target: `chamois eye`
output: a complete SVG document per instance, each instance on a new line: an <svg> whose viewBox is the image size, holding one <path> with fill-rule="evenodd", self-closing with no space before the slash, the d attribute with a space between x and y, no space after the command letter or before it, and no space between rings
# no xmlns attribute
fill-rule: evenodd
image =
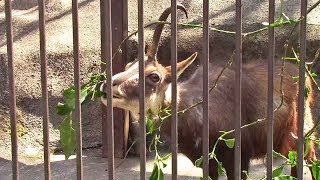
<svg viewBox="0 0 320 180"><path fill-rule="evenodd" d="M158 74L156 73L150 73L152 74L148 75L148 79L149 78L154 82L156 83L160 81L160 78Z"/></svg>

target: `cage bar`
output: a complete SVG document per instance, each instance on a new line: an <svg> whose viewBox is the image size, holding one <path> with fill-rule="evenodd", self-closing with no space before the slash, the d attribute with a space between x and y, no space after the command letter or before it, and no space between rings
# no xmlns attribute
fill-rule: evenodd
<svg viewBox="0 0 320 180"><path fill-rule="evenodd" d="M52 179L51 178L50 155L49 148L49 115L48 94L47 73L46 48L46 37L45 24L46 20L45 17L45 4L44 0L40 0L38 1L39 11L39 16L40 48L41 70L41 78L42 100L42 108L43 128L43 132L44 154L44 176L46 180Z"/></svg>
<svg viewBox="0 0 320 180"><path fill-rule="evenodd" d="M7 46L8 69L9 86L10 104L10 115L11 137L11 141L12 163L12 179L17 180L19 179L19 174L18 153L18 143L17 128L16 107L15 81L14 68L13 38L12 27L12 11L11 0L6 0L5 3L6 28Z"/></svg>
<svg viewBox="0 0 320 180"><path fill-rule="evenodd" d="M203 179L207 180L209 175L209 76L209 24L209 0L204 0L203 3L203 57L202 61L203 65L203 127L203 132L202 136L203 148Z"/></svg>
<svg viewBox="0 0 320 180"><path fill-rule="evenodd" d="M178 132L177 101L177 4L176 0L171 0L171 67L173 71L171 71L172 75L172 99L171 104L172 118L171 122L172 122L171 131L172 137L171 135L172 160L172 180L176 180L177 178L177 167L177 163L178 141Z"/></svg>
<svg viewBox="0 0 320 180"><path fill-rule="evenodd" d="M112 77L112 39L111 16L111 0L106 1L101 1L100 5L101 15L101 60L106 63L105 68L105 72L107 77L105 85L106 89L107 102L108 106L106 107L107 115L107 138L108 170L107 168L109 180L114 179L115 175L114 158L114 126L112 98L112 79L109 77Z"/></svg>
<svg viewBox="0 0 320 180"><path fill-rule="evenodd" d="M145 78L144 67L145 69L144 54L144 15L143 0L139 0L138 3L138 48L139 70L139 112L140 118L139 122L140 126L140 157L140 180L144 180L146 176L146 132L145 111Z"/></svg>
<svg viewBox="0 0 320 180"><path fill-rule="evenodd" d="M303 173L304 153L304 116L305 108L304 110L305 86L305 76L306 68L305 70L306 50L306 31L307 9L307 0L301 0L301 16L302 18L300 22L300 53L299 74L299 84L298 105L298 138L297 159L297 178L300 180L304 179L303 178Z"/></svg>
<svg viewBox="0 0 320 180"><path fill-rule="evenodd" d="M81 110L80 93L81 89L80 82L80 69L79 48L79 36L78 9L78 0L73 0L72 3L72 14L73 36L73 47L74 69L74 83L76 96L75 99L75 113L76 135L76 140L77 144L76 144L77 166L77 179L79 180L83 179L83 172L82 151L82 137L81 116Z"/></svg>
<svg viewBox="0 0 320 180"><path fill-rule="evenodd" d="M236 60L235 81L235 140L234 169L234 173L235 179L241 179L241 89L242 67L242 4L241 0L236 0L236 55L235 53Z"/></svg>
<svg viewBox="0 0 320 180"><path fill-rule="evenodd" d="M274 70L273 65L274 67L275 46L275 38L274 29L275 28L271 27L268 30L268 95L267 99L268 97L267 103L268 101L267 110L268 129L267 148L267 178L268 180L272 180L272 175L273 169L272 171L273 163L273 140L274 108L273 102L274 78ZM275 10L275 0L269 0L269 24L273 24L274 22Z"/></svg>

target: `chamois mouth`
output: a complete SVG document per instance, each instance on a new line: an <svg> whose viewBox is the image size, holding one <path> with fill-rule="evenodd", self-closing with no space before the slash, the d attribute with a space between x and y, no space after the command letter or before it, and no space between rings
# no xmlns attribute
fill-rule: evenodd
<svg viewBox="0 0 320 180"><path fill-rule="evenodd" d="M114 94L113 95L113 99L120 99L121 97L121 96Z"/></svg>
<svg viewBox="0 0 320 180"><path fill-rule="evenodd" d="M122 97L118 95L113 94L112 99L116 99L117 100L122 99ZM103 99L107 99L107 94L105 93L104 92Z"/></svg>
<svg viewBox="0 0 320 180"><path fill-rule="evenodd" d="M122 99L123 97L119 92L115 91L111 94L113 95L113 99Z"/></svg>

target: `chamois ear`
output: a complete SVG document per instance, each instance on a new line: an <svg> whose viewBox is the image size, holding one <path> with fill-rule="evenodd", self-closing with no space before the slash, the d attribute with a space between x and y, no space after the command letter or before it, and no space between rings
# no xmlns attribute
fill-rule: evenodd
<svg viewBox="0 0 320 180"><path fill-rule="evenodd" d="M186 69L193 63L196 58L198 53L196 52L194 53L186 59L178 63L177 64L177 76L179 77L184 71ZM170 74L169 76L171 77L171 70L172 72L171 66L167 66L166 69L168 72L168 74Z"/></svg>

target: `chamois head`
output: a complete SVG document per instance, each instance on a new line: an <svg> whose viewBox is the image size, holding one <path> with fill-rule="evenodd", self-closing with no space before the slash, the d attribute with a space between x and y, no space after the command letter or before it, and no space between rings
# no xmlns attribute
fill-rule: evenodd
<svg viewBox="0 0 320 180"><path fill-rule="evenodd" d="M146 50L146 54L144 59L145 63L145 100L146 108L152 110L156 112L165 101L165 95L168 88L171 83L171 66L164 67L160 64L156 58L157 51L160 38L161 34L164 24L158 24L155 30L153 37L153 41L150 47ZM112 89L113 95L113 106L116 107L128 110L138 115L139 109L139 64L137 60L126 65L125 71L117 74L113 75L112 80L113 85ZM182 61L177 64L177 74L178 76L196 59L197 53L194 53L188 58ZM167 8L162 14L159 19L159 21L165 21L170 14L171 8ZM183 10L187 14L185 9L183 5L178 5L177 8ZM102 97L102 102L107 106L107 101L105 97ZM102 89L104 91L105 87L103 84Z"/></svg>

